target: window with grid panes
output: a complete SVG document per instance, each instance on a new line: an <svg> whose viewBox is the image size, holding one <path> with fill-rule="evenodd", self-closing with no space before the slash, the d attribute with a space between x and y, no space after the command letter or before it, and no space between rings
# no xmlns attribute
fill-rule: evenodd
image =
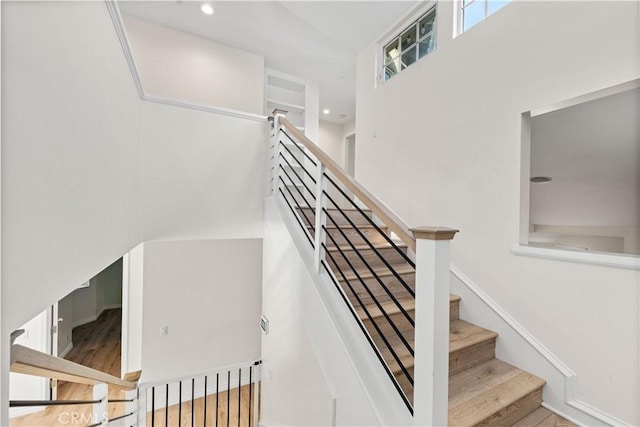
<svg viewBox="0 0 640 427"><path fill-rule="evenodd" d="M459 32L464 32L484 19L510 2L510 0L461 0L459 3L461 8L459 15L460 19L459 28Z"/></svg>
<svg viewBox="0 0 640 427"><path fill-rule="evenodd" d="M384 62L383 76L386 81L418 60L436 49L436 8L434 6L417 20L405 29L383 48Z"/></svg>

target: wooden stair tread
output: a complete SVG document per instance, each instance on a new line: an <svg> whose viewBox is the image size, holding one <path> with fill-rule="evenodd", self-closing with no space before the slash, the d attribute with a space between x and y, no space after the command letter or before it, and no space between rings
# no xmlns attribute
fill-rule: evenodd
<svg viewBox="0 0 640 427"><path fill-rule="evenodd" d="M497 333L465 321L460 319L450 320L450 330L449 351L450 353L482 342L495 339L498 335Z"/></svg>
<svg viewBox="0 0 640 427"><path fill-rule="evenodd" d="M295 209L307 210L311 210L315 213L315 206L310 207L312 208L306 207L298 207ZM358 211L358 209L354 208L341 208L342 211ZM367 213L371 213L372 212L370 209L366 208L359 209L363 212ZM334 208L328 208L327 206L326 210L331 211L337 211L340 209Z"/></svg>
<svg viewBox="0 0 640 427"><path fill-rule="evenodd" d="M480 424L516 402L541 389L546 384L545 380L500 361L494 359L450 377L450 390L449 401L454 403L449 404L448 426L472 426Z"/></svg>
<svg viewBox="0 0 640 427"><path fill-rule="evenodd" d="M357 276L354 271L343 272L345 276L348 281L357 280L357 277L359 275L361 279L370 279L375 276L368 270L364 272L358 272ZM400 275L415 273L415 269L405 263L395 266L392 263L392 266L396 272ZM376 276L381 277L386 277L394 275L387 267L374 267L373 270ZM340 278L341 282L343 280Z"/></svg>
<svg viewBox="0 0 640 427"><path fill-rule="evenodd" d="M462 320L457 319L450 321L450 329L449 352L450 354L460 350L477 344L486 341L495 339L497 335L495 332L482 328ZM404 365L407 369L412 368L414 363L413 358L408 349L402 344L397 336L387 336L387 340L394 346L394 350ZM383 345L378 345L382 355L387 361L392 372L397 375L401 373L401 369L391 354L390 350ZM408 342L413 346L414 342L413 337L406 337ZM381 339L374 337L374 341L378 341L380 344ZM456 333L452 332L455 327Z"/></svg>
<svg viewBox="0 0 640 427"><path fill-rule="evenodd" d="M371 250L370 246L366 244L354 244L354 248L349 245L339 245L341 246L329 245L328 250L332 252L347 251L352 251L356 250L360 251L365 250ZM388 242L384 242L382 243L372 243L372 246L376 249L389 249L394 247ZM399 249L406 249L408 245L400 243L396 243L394 242Z"/></svg>
<svg viewBox="0 0 640 427"><path fill-rule="evenodd" d="M515 427L577 427L575 424L558 415L546 408L540 407L524 418L512 426Z"/></svg>
<svg viewBox="0 0 640 427"><path fill-rule="evenodd" d="M401 313L400 307L390 298L384 301L378 301L383 310L390 316L396 314ZM415 311L415 299L409 295L405 295L407 296L395 297L405 311L411 312ZM372 302L364 305L373 318L383 317L383 315L378 307L375 303ZM355 309L362 320L368 320L364 310L361 306Z"/></svg>
<svg viewBox="0 0 640 427"><path fill-rule="evenodd" d="M327 224L326 223L325 228L329 230L335 230L339 228L339 229L346 230L365 229L375 229L374 225L368 224L356 224L356 228L350 225L344 225L336 226L332 224ZM381 226L376 227L382 230L385 231L389 228L387 226L383 226L379 225ZM312 228L311 224L308 228Z"/></svg>

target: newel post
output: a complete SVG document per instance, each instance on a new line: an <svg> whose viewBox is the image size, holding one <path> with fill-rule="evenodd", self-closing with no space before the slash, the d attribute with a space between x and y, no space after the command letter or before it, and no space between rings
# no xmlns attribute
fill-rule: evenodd
<svg viewBox="0 0 640 427"><path fill-rule="evenodd" d="M280 149L279 145L280 137L280 119L286 117L287 111L279 109L275 109L272 114L268 119L269 123L269 143L268 152L269 174L269 194L274 196L276 192L277 194L278 184L277 180L278 178L279 153Z"/></svg>
<svg viewBox="0 0 640 427"><path fill-rule="evenodd" d="M414 373L414 426L446 426L448 415L449 346L449 288L450 266L450 242L458 230L441 227L420 227L411 229L416 242L415 324Z"/></svg>

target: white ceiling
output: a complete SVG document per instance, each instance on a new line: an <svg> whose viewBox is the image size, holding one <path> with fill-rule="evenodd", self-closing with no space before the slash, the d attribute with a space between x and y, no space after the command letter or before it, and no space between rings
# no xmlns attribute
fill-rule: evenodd
<svg viewBox="0 0 640 427"><path fill-rule="evenodd" d="M332 113L321 119L341 123L355 119L355 79L356 55L419 2L411 1L213 1L215 12L211 17L202 14L199 7L202 2L190 1L121 1L119 6L122 13L261 55L265 57L265 66L269 68L315 81L320 86L320 109L328 108Z"/></svg>

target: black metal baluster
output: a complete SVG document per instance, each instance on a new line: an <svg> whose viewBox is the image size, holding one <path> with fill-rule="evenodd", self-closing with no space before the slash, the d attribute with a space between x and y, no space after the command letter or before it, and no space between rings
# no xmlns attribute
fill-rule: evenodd
<svg viewBox="0 0 640 427"><path fill-rule="evenodd" d="M334 274L329 274L330 277L342 298L356 320L367 340L373 349L378 359L381 363L406 405L412 416L414 412L412 404L407 397L404 391L400 386L397 379L390 369L373 340L348 298L342 289ZM321 262L326 271L333 273L327 265L324 260ZM347 282L343 272L339 270L345 281Z"/></svg>
<svg viewBox="0 0 640 427"><path fill-rule="evenodd" d="M336 207L349 223L351 226L368 246L373 250L387 268L397 279L403 286L408 293L413 297L415 297L415 292L388 262L379 252L375 247L356 225L353 222L339 207L335 201L323 189L323 193L332 204ZM359 256L361 256L360 254L352 243L348 241ZM367 263L363 261L375 276L377 277L376 273L371 269ZM322 209L329 215L325 208ZM337 229L339 228L336 224Z"/></svg>
<svg viewBox="0 0 640 427"><path fill-rule="evenodd" d="M228 371L228 375L227 392L227 427L230 427L230 381L231 373L232 372Z"/></svg>
<svg viewBox="0 0 640 427"><path fill-rule="evenodd" d="M295 210L291 205L281 188L278 188L279 192L281 193L284 200L290 209L296 219L303 230L305 236L306 236L310 243L312 247L315 247L313 240L310 236L306 226L302 223L302 221L298 216L295 211ZM291 194L291 193L288 188L286 188L289 193Z"/></svg>
<svg viewBox="0 0 640 427"><path fill-rule="evenodd" d="M364 257L358 250L355 245L346 235L342 229L324 207L322 209L326 216L334 225L335 229L339 231L345 240L360 260L367 268L380 285L385 291L389 297L400 310L403 315L411 325L413 327L415 327L415 321L407 312L401 304L380 278L373 268L369 264ZM355 269L338 244L334 240L334 244L352 270L355 271ZM381 312L383 311L378 302L377 299L372 296L372 298L377 305ZM354 224L353 226L363 239L367 240ZM403 340L403 342L412 353L413 356L413 351L407 342ZM329 235L328 230L324 228L325 233ZM389 266L390 270L395 273L395 271ZM387 264L386 260L382 260Z"/></svg>
<svg viewBox="0 0 640 427"><path fill-rule="evenodd" d="M169 400L169 383L166 384L165 393L165 427L168 427L168 418L169 404L168 406Z"/></svg>
<svg viewBox="0 0 640 427"><path fill-rule="evenodd" d="M152 387L152 405L151 423L151 427L155 427L155 387Z"/></svg>
<svg viewBox="0 0 640 427"><path fill-rule="evenodd" d="M195 407L194 403L195 393L195 378L192 378L192 384L191 403L191 423L192 427L196 426L195 425Z"/></svg>
<svg viewBox="0 0 640 427"><path fill-rule="evenodd" d="M204 383L204 411L203 409L204 415L204 427L206 427L207 407L207 377L205 374Z"/></svg>
<svg viewBox="0 0 640 427"><path fill-rule="evenodd" d="M216 376L216 420L215 427L218 427L219 404L219 373L217 373Z"/></svg>
<svg viewBox="0 0 640 427"><path fill-rule="evenodd" d="M400 250L394 241L385 233L379 227L372 218L365 214L362 210L344 191L330 176L326 174L323 174L338 191L342 194L344 198L348 200L353 207L366 219L389 244L393 246L396 251L401 255L408 264L415 268L415 263L408 256L404 251Z"/></svg>
<svg viewBox="0 0 640 427"><path fill-rule="evenodd" d="M253 388L252 379L252 366L250 366L249 369L249 391L248 412L248 427L251 427L252 404L252 386Z"/></svg>
<svg viewBox="0 0 640 427"><path fill-rule="evenodd" d="M285 130L281 128L281 132L285 134L293 143L311 162L314 166L317 166L317 163L308 155L304 149L304 146L302 146L291 137Z"/></svg>
<svg viewBox="0 0 640 427"><path fill-rule="evenodd" d="M182 381L179 381L179 398L178 417L178 427L181 427L182 406Z"/></svg>
<svg viewBox="0 0 640 427"><path fill-rule="evenodd" d="M240 423L241 407L241 400L240 396L241 390L241 368L239 368L238 379L239 380L238 383L238 427L241 427Z"/></svg>
<svg viewBox="0 0 640 427"><path fill-rule="evenodd" d="M413 386L413 379L399 357L391 346L386 337L382 332L372 316L369 313L366 307L362 302L342 271L338 269L349 287L362 307L370 321L398 364L409 381ZM413 350L411 347L406 341L400 332L379 303L371 293L370 295L378 309L383 315L387 321L392 327L396 333L403 342L413 357L414 354ZM361 283L364 288L368 290L366 284L356 269L355 269L342 250L337 244L332 235L327 232L323 225L323 228L326 234L332 241L351 269L356 275L357 278ZM327 250L326 245L322 244L326 252L334 263L337 264L331 253ZM342 230L338 229L339 230L342 234Z"/></svg>

